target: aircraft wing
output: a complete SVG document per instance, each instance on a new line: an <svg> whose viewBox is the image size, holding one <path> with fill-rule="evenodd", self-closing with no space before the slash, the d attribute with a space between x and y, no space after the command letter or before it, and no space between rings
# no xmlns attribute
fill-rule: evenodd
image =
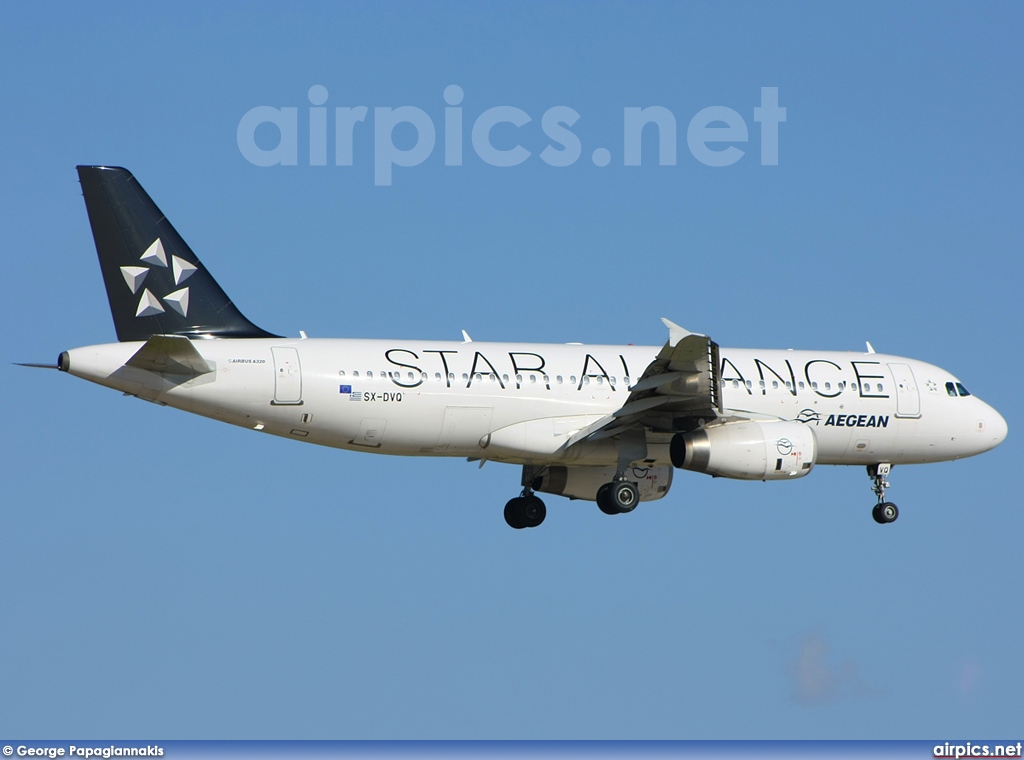
<svg viewBox="0 0 1024 760"><path fill-rule="evenodd" d="M689 332L668 320L662 319L669 329L669 339L630 390L630 394L622 407L572 436L567 443L567 447L586 440L598 440L621 434L630 429L640 428L666 433L677 432L681 426L677 423L686 419L702 419L708 421L724 415L721 396L719 346L707 336Z"/></svg>

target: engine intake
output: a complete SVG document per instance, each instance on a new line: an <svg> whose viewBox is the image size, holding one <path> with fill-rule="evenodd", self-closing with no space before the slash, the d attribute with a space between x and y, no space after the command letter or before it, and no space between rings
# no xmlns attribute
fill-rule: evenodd
<svg viewBox="0 0 1024 760"><path fill-rule="evenodd" d="M670 456L674 467L705 473L717 477L751 480L777 480L790 479L807 475L816 463L817 443L814 430L801 422L775 421L762 422L746 421L714 425L675 435L670 444Z"/></svg>

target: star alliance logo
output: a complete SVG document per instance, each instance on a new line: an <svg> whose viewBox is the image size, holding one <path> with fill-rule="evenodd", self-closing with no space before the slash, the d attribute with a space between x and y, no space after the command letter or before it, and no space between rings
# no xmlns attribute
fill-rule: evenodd
<svg viewBox="0 0 1024 760"><path fill-rule="evenodd" d="M132 293L136 294L154 267L168 268L168 261L161 239L157 238L140 257L140 261L150 266L120 266L121 273ZM148 288L143 288L135 317L145 317L157 315L166 311L161 301L183 317L187 315L189 304L189 287L184 287L169 293L161 298L156 297ZM177 256L172 255L170 265L174 285L179 286L198 270L196 266Z"/></svg>

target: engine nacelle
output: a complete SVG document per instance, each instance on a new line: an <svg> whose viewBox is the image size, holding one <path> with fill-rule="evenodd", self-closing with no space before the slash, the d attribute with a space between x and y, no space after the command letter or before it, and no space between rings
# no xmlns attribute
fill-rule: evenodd
<svg viewBox="0 0 1024 760"><path fill-rule="evenodd" d="M745 421L710 426L674 436L670 448L670 456L674 466L720 477L751 480L778 480L802 477L808 474L816 463L817 443L814 430L804 423L783 421Z"/></svg>
<svg viewBox="0 0 1024 760"><path fill-rule="evenodd" d="M535 491L565 496L571 499L595 501L598 488L613 481L616 471L614 466L557 466L548 466L542 475L536 478L531 485ZM625 473L627 479L636 483L638 488L640 501L651 501L659 499L666 495L671 485L673 473L672 468L666 465L651 467L629 467Z"/></svg>

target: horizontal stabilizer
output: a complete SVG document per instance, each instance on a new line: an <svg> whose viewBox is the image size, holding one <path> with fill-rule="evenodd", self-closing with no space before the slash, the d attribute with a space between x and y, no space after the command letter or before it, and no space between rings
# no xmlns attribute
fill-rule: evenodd
<svg viewBox="0 0 1024 760"><path fill-rule="evenodd" d="M189 339L182 336L157 335L152 337L127 361L125 366L141 369L163 374L182 375L199 375L214 371L214 366L208 363L199 353Z"/></svg>

